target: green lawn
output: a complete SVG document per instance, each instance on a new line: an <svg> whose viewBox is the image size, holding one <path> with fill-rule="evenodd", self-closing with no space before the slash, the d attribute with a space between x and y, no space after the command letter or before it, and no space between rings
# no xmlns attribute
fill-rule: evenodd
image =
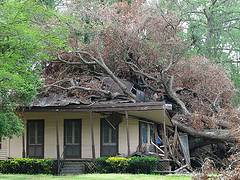
<svg viewBox="0 0 240 180"><path fill-rule="evenodd" d="M17 174L17 175L10 174L8 175L4 174L0 174L0 180L10 179L19 180L23 180L27 179L28 180L32 179L37 180L43 180L52 179L61 180L69 179L88 180L103 180L107 179L112 180L110 179L116 180L114 179L121 180L190 180L191 178L191 176L183 175L156 175L136 174L88 174L80 175L62 176L42 175L21 175Z"/></svg>

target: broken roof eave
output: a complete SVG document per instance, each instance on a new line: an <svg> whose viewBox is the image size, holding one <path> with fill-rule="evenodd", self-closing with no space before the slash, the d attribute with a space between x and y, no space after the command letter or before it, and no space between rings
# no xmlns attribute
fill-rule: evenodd
<svg viewBox="0 0 240 180"><path fill-rule="evenodd" d="M159 123L163 124L164 118L163 119L163 114L164 110L146 110L144 111L128 111L129 116L136 118L140 120L147 121L155 123ZM170 117L169 116L167 112L168 111L165 111L165 115L166 125L169 126L173 126L173 124ZM119 112L120 114L124 114L126 112L121 112L123 111Z"/></svg>
<svg viewBox="0 0 240 180"><path fill-rule="evenodd" d="M172 106L168 104L165 104L165 102L143 102L139 103L130 103L102 104L98 103L87 105L78 105L56 106L45 106L47 107L34 106L30 109L25 109L25 112L57 112L55 111L62 112L109 112L114 111L123 114L127 111L128 111L130 116L134 117L138 117L142 119L146 119L152 121L152 122L161 123L163 124L163 113L165 108L166 112L165 116L166 120L166 125L171 126L173 126L171 119L168 114L166 110L172 110Z"/></svg>

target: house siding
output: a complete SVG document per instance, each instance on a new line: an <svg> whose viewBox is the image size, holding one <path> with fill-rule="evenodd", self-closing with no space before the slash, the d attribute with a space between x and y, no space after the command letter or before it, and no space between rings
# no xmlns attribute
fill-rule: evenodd
<svg viewBox="0 0 240 180"><path fill-rule="evenodd" d="M0 152L0 160L4 160L7 159L8 155L8 151L6 150L8 150L7 145L8 147L8 140L6 139L2 139L2 142Z"/></svg>
<svg viewBox="0 0 240 180"><path fill-rule="evenodd" d="M81 158L92 158L92 148L91 133L90 112L58 112L59 134L59 140L60 154L62 153L64 144L64 119L81 119L82 123L81 149ZM44 135L44 158L57 158L56 151L56 112L25 112L25 120L36 120L43 119L45 124ZM139 124L138 120L129 117L129 125L130 147L130 151L131 153L135 152L139 143ZM8 148L6 145L6 150L9 157L16 158L22 158L22 137L16 138L16 137L10 140L10 145ZM119 138L118 151L120 154L127 155L127 139L126 124L126 120L124 117L122 122L119 125ZM100 119L104 117L97 113L93 113L93 118L94 136L96 157L100 157ZM27 147L27 143L26 134L25 132L25 147ZM3 159L1 155L0 157L2 159Z"/></svg>
<svg viewBox="0 0 240 180"><path fill-rule="evenodd" d="M9 146L6 148L8 148L7 152L8 150L8 157L13 158L17 158L22 157L22 137L15 137L17 136L13 137L13 138L9 140Z"/></svg>
<svg viewBox="0 0 240 180"><path fill-rule="evenodd" d="M139 123L137 119L135 119L129 118L129 129L130 153L131 153L135 152L139 144ZM127 136L126 123L126 119L124 118L122 123L119 124L119 153L122 154L127 155Z"/></svg>

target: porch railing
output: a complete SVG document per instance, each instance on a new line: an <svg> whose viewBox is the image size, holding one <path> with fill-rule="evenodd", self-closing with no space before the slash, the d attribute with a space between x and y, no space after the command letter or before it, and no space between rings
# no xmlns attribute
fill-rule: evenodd
<svg viewBox="0 0 240 180"><path fill-rule="evenodd" d="M58 167L58 176L60 173L61 169L62 169L64 164L66 160L66 147L65 145L62 153L60 157L60 158L57 159Z"/></svg>

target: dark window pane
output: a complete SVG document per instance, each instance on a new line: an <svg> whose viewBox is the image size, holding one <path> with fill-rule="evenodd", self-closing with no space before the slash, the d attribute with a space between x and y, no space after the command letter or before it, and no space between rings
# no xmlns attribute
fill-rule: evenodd
<svg viewBox="0 0 240 180"><path fill-rule="evenodd" d="M105 119L103 122L103 133L104 143L109 143L109 126L107 122L106 121Z"/></svg>
<svg viewBox="0 0 240 180"><path fill-rule="evenodd" d="M43 131L42 127L38 127L38 131L37 132L38 136L43 136Z"/></svg>
<svg viewBox="0 0 240 180"><path fill-rule="evenodd" d="M67 130L66 128L67 132L67 136L72 136L72 123L70 122L68 123L67 124Z"/></svg>
<svg viewBox="0 0 240 180"><path fill-rule="evenodd" d="M35 136L35 129L30 129L29 132L30 130L29 135L31 136Z"/></svg>
<svg viewBox="0 0 240 180"><path fill-rule="evenodd" d="M35 123L33 122L29 122L29 129L35 129Z"/></svg>
<svg viewBox="0 0 240 180"><path fill-rule="evenodd" d="M37 122L38 133L41 134L42 134L43 130L42 132L43 128L43 123L41 122Z"/></svg>
<svg viewBox="0 0 240 180"><path fill-rule="evenodd" d="M72 142L72 137L67 137L67 144L71 144Z"/></svg>
<svg viewBox="0 0 240 180"><path fill-rule="evenodd" d="M80 122L78 121L76 122L75 123L75 143L79 144L80 142Z"/></svg>
<svg viewBox="0 0 240 180"><path fill-rule="evenodd" d="M67 126L66 129L66 143L69 144L73 143L72 140L72 121L68 121L66 125Z"/></svg>
<svg viewBox="0 0 240 180"><path fill-rule="evenodd" d="M30 122L29 125L29 135L33 137L35 136L35 123L34 122ZM35 142L34 138L32 141L30 140L31 145L32 144L36 143Z"/></svg>
<svg viewBox="0 0 240 180"><path fill-rule="evenodd" d="M147 138L148 140L147 133L148 135L147 128L147 123L141 123L142 125L142 129L141 127L142 131L142 141L145 143L147 143Z"/></svg>
<svg viewBox="0 0 240 180"><path fill-rule="evenodd" d="M155 138L154 131L155 131L154 126L152 123L150 126L150 138L152 142L155 142Z"/></svg>
<svg viewBox="0 0 240 180"><path fill-rule="evenodd" d="M30 144L35 144L35 137L34 136L30 136Z"/></svg>
<svg viewBox="0 0 240 180"><path fill-rule="evenodd" d="M42 136L38 136L38 140L37 144L42 144Z"/></svg>
<svg viewBox="0 0 240 180"><path fill-rule="evenodd" d="M78 129L79 131L80 127L80 122L77 120L75 123L75 129Z"/></svg>
<svg viewBox="0 0 240 180"><path fill-rule="evenodd" d="M114 143L116 143L117 137L117 130L115 130L112 128L111 127L112 131L111 142Z"/></svg>

